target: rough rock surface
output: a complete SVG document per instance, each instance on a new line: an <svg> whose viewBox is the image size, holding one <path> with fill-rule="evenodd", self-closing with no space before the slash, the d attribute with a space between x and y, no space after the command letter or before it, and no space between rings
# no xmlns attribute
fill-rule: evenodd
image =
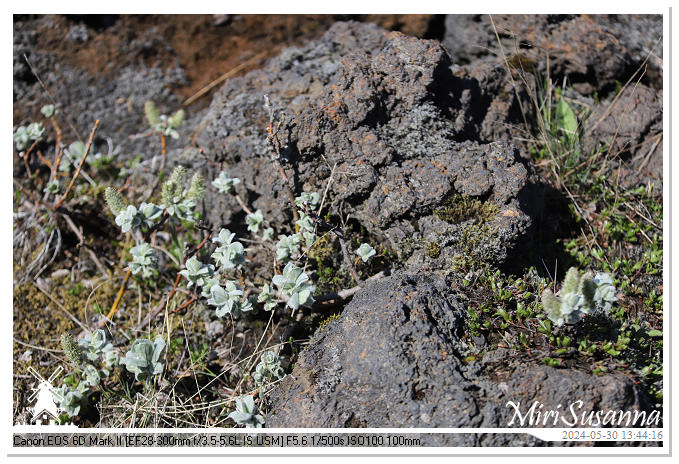
<svg viewBox="0 0 679 464"><path fill-rule="evenodd" d="M14 102L21 102L20 113L24 123L39 117L40 107L52 102L24 59L25 54L58 105L64 132L64 143L69 144L78 139L71 126L62 121L69 121L78 132L81 140L86 141L95 120L100 118L101 122L95 141L95 149L106 154L111 147L120 160L128 160L140 154L145 160L161 153L159 137L128 137L144 131L148 127L144 118L144 105L147 100L154 100L161 112L176 111L180 102L171 91L172 87L187 83L184 71L180 66L154 67L129 65L122 68L110 67L107 73L96 77L86 71L64 64L54 52L42 50L37 46L38 30L55 28L54 19L46 15L29 27L24 27L21 21L14 22L13 65ZM169 47L162 38L150 32L124 44L125 50L120 54L140 55L154 47ZM200 118L200 113L188 116L182 127L182 133L191 129ZM73 34L71 30L63 40L78 42L90 40L87 34ZM179 147L172 139L169 143L170 151ZM111 140L111 146L107 146L106 138Z"/></svg>
<svg viewBox="0 0 679 464"><path fill-rule="evenodd" d="M296 195L303 190L323 191L331 180L326 202L330 211L351 217L410 264L435 268L449 266L451 258L460 252L467 224L441 221L434 212L457 194L497 206L497 214L481 225L486 233L474 251L481 259L502 263L529 229L536 196L528 194L529 172L515 148L507 142L479 143L479 129L490 97L478 94L478 82L453 75L450 59L438 42L407 37L399 33L389 33L373 25L349 22L335 24L324 37L303 48L289 48L265 68L228 82L215 97L198 136L198 143L233 176L243 179L248 201L275 225L290 221L280 176L271 161L266 139L269 116L263 105L265 93L287 116L281 130L287 169L294 180ZM236 201L208 189L207 202L217 206L206 213L214 224L228 224L238 212ZM190 150L178 161L203 170L209 180L219 172ZM433 241L440 250L436 259L428 257L424 248Z"/></svg>
<svg viewBox="0 0 679 464"><path fill-rule="evenodd" d="M643 185L649 182L657 183L662 188L663 162L663 146L662 142L663 126L663 112L662 91L657 91L642 85L630 85L609 102L596 106L587 120L584 139L587 143L585 148L590 151L603 148L605 157L613 158L612 167L622 166L621 178L624 186L632 184Z"/></svg>
<svg viewBox="0 0 679 464"><path fill-rule="evenodd" d="M582 94L611 89L617 80L623 82L641 65L652 50L648 63L653 72L647 78L656 88L661 86L662 55L661 44L654 49L654 45L662 36L662 15L638 15L634 18L628 15L493 15L494 28L489 15L447 15L445 23L445 35L442 42L451 55L453 62L463 64L471 62L481 57L487 57L499 62L504 60L496 36L496 29L501 41L504 53L507 59L519 54L537 64L539 72L546 73L545 56L549 54L550 74L555 82L567 77L569 82Z"/></svg>
<svg viewBox="0 0 679 464"><path fill-rule="evenodd" d="M514 409L505 405L509 401L519 404L522 415L536 401L544 405L541 410L559 410L578 400L584 402L578 412L643 409L643 402L632 379L618 374L598 376L574 370L562 370L520 361L516 353L501 350L488 353L482 361L466 365L462 362L465 345L461 340L464 329L465 308L443 279L429 274L392 276L367 285L345 309L340 318L315 335L307 349L302 353L293 370L270 395L271 405L266 425L273 427L507 427L514 415ZM537 444L532 437L495 435L477 436L424 437L433 444L453 446L497 446Z"/></svg>

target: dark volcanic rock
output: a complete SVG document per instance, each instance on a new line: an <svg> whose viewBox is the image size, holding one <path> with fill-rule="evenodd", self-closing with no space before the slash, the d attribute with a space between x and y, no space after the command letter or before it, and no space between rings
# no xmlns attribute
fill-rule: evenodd
<svg viewBox="0 0 679 464"><path fill-rule="evenodd" d="M293 370L270 395L271 407L267 422L268 427L505 427L511 423L515 410L506 403L515 402L523 415L536 402L545 406L537 409L561 411L572 402L583 401L575 407L577 412L643 409L643 404L633 380L621 374L597 376L575 370L562 370L521 361L518 353L501 350L487 354L481 362L466 365L461 361L466 346L461 340L465 325L465 307L441 278L426 274L393 276L367 285L345 309L340 318L315 335L307 349L302 353ZM431 437L431 444L459 446L484 445L491 446L537 444L532 437L495 435L479 436L456 436ZM513 426L520 425L516 417Z"/></svg>
<svg viewBox="0 0 679 464"><path fill-rule="evenodd" d="M556 83L565 77L579 92L586 93L608 89L617 81L625 81L641 65L652 50L648 64L652 72L648 79L656 87L661 87L662 56L662 44L653 49L662 34L662 15L493 15L494 27L489 15L447 15L445 23L444 47L450 52L453 62L462 64L471 63L482 56L504 64L503 54L509 60L518 54L535 62L542 73L546 73L545 63L548 54L551 76ZM496 31L503 45L501 50L497 40Z"/></svg>
<svg viewBox="0 0 679 464"><path fill-rule="evenodd" d="M161 113L170 113L179 108L180 102L171 91L172 87L186 83L185 71L179 66L152 67L131 65L117 68L112 62L107 73L98 77L64 63L54 52L42 50L37 46L37 29L55 29L54 18L46 16L34 20L30 25L20 21L14 22L13 73L15 116L22 125L34 120L43 121L38 110L51 101L23 58L25 54L58 105L66 146L78 139L70 124L78 131L81 139L85 142L96 119L102 120L94 143L96 150L106 153L111 146L106 146L108 137L119 160L128 160L138 155L147 160L161 153L159 137L130 137L148 129L143 110L146 101L151 100L155 101ZM161 37L150 33L124 44L125 50L119 53L133 55L142 54L149 46L170 47ZM193 114L188 116L180 130L182 134L188 133L202 115ZM168 143L171 152L179 145L171 139ZM88 40L82 35L79 40Z"/></svg>
<svg viewBox="0 0 679 464"><path fill-rule="evenodd" d="M229 82L215 97L197 141L216 161L221 162L230 175L243 179L249 202L274 224L290 223L281 179L272 164L266 142L267 112L263 105L265 93L288 116L282 130L287 170L293 173L296 195L303 190L324 191L335 169L326 202L332 214L349 215L411 265L447 268L455 255L465 251L463 235L469 235L470 221L441 221L434 213L456 194L493 205L497 213L479 225L476 217L470 220L480 228L483 246L467 245L479 259L502 263L529 229L537 198L528 194L528 171L515 148L509 142L480 143L479 129L491 98L478 92L478 81L457 77L452 72L450 59L439 43L386 32L375 26L349 22L335 24L324 37L302 49L289 48L265 68ZM239 209L234 200L209 190L207 202L216 206L206 213L214 224L228 224ZM216 178L217 170L189 153L179 161L203 169L208 179ZM424 251L433 242L441 251L431 258Z"/></svg>
<svg viewBox="0 0 679 464"><path fill-rule="evenodd" d="M630 85L611 101L596 106L587 120L585 128L585 148L590 151L601 150L608 159L612 159L611 168L621 167L621 180L624 186L633 185L643 185L649 182L654 182L662 188L663 164L663 147L662 143L663 125L663 110L662 91L657 91L642 85Z"/></svg>

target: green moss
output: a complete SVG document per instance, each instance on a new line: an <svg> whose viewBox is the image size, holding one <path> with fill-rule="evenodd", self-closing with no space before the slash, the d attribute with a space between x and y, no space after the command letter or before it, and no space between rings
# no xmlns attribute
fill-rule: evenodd
<svg viewBox="0 0 679 464"><path fill-rule="evenodd" d="M319 334L323 332L332 321L337 320L341 317L339 313L335 313L330 316L321 322L317 330L317 334Z"/></svg>
<svg viewBox="0 0 679 464"><path fill-rule="evenodd" d="M332 256L334 252L334 248L332 244L331 237L328 233L318 238L311 247L309 251L309 257L318 261L321 262L328 258Z"/></svg>
<svg viewBox="0 0 679 464"><path fill-rule="evenodd" d="M500 210L496 204L489 202L485 202L473 197L456 194L447 199L443 207L434 211L434 214L440 219L453 224L461 223L471 219L475 219L484 222L492 221Z"/></svg>
<svg viewBox="0 0 679 464"><path fill-rule="evenodd" d="M431 242L427 243L427 254L430 258L435 259L439 257L441 253L441 248L439 244L435 242Z"/></svg>

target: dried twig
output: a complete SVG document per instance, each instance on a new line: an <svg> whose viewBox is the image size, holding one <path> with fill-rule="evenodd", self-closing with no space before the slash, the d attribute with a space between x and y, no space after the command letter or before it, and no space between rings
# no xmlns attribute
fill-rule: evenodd
<svg viewBox="0 0 679 464"><path fill-rule="evenodd" d="M58 210L70 192L74 185L76 180L79 175L87 157L89 153L93 142L94 136L97 130L101 120L96 120L88 141L84 155L79 164L76 171L69 184L66 190L61 198L54 207Z"/></svg>
<svg viewBox="0 0 679 464"><path fill-rule="evenodd" d="M194 102L218 85L225 81L225 80L238 72L266 55L266 52L261 52L248 60L240 64L234 68L228 71L201 89L182 103L182 106L187 106Z"/></svg>
<svg viewBox="0 0 679 464"><path fill-rule="evenodd" d="M211 236L211 232L209 232L197 246L190 252L186 255L178 272L172 288L170 291L166 300L167 302L171 301L175 294L181 278L181 272L185 267L187 261L205 245ZM165 302L161 302L155 309L136 329L138 331L143 330L162 310L165 306Z"/></svg>
<svg viewBox="0 0 679 464"><path fill-rule="evenodd" d="M350 271L354 280L357 284L361 285L362 281L360 279L347 249L344 231L341 227L330 224L325 221L308 208L306 204L304 206L305 212L316 224L334 234L339 240L345 263L347 267Z"/></svg>

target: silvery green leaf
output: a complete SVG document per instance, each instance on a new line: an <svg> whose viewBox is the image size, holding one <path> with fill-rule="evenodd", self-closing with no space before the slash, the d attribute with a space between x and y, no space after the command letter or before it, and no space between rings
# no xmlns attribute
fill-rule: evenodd
<svg viewBox="0 0 679 464"><path fill-rule="evenodd" d="M43 191L45 193L51 194L55 194L59 192L60 190L60 186L59 181L55 179L49 182Z"/></svg>
<svg viewBox="0 0 679 464"><path fill-rule="evenodd" d="M156 205L152 203L147 203L143 202L139 208L140 218L143 225L148 228L151 228L156 221L160 218L163 212L163 209Z"/></svg>
<svg viewBox="0 0 679 464"><path fill-rule="evenodd" d="M152 342L147 339L136 339L133 343L122 362L128 371L134 374L136 380L145 380L162 372L163 368L162 363L159 362L160 356L165 346L165 343L162 337L158 337Z"/></svg>
<svg viewBox="0 0 679 464"><path fill-rule="evenodd" d="M120 364L120 359L118 354L114 349L113 351L112 346L111 344L111 349L105 350L104 351L104 363L111 368L116 366Z"/></svg>
<svg viewBox="0 0 679 464"><path fill-rule="evenodd" d="M84 367L83 374L85 375L87 383L92 386L96 386L100 384L101 378L100 374L96 367L90 364L89 364Z"/></svg>
<svg viewBox="0 0 679 464"><path fill-rule="evenodd" d="M300 209L304 209L305 203L311 209L315 209L320 199L320 195L316 192L303 192L300 196L295 199L296 206Z"/></svg>
<svg viewBox="0 0 679 464"><path fill-rule="evenodd" d="M238 424L253 428L261 428L265 421L264 417L258 414L258 410L254 402L254 397L251 395L246 395L236 399L236 410L230 413L228 417L234 420Z"/></svg>
<svg viewBox="0 0 679 464"><path fill-rule="evenodd" d="M224 229L222 228L217 236L212 239L213 242L218 243L222 246L228 245L232 243L233 238L235 237L235 233L231 233L228 229Z"/></svg>
<svg viewBox="0 0 679 464"><path fill-rule="evenodd" d="M261 360L253 374L253 378L258 386L262 386L264 383L282 378L285 375L280 362L280 358L273 351L268 351L261 355Z"/></svg>
<svg viewBox="0 0 679 464"><path fill-rule="evenodd" d="M233 189L233 187L241 182L239 178L230 178L226 172L222 171L214 181L213 179L212 185L221 193L229 194Z"/></svg>
<svg viewBox="0 0 679 464"><path fill-rule="evenodd" d="M190 287L194 285L199 286L204 286L207 281L214 275L214 266L210 264L205 264L201 262L194 256L186 262L184 270L180 271L180 274L188 280L187 286Z"/></svg>
<svg viewBox="0 0 679 464"><path fill-rule="evenodd" d="M356 251L356 255L357 253L361 258L363 262L367 262L370 258L376 254L376 252L370 245L366 243L362 243Z"/></svg>
<svg viewBox="0 0 679 464"><path fill-rule="evenodd" d="M211 256L219 265L225 269L230 269L234 268L245 261L245 254L243 245L239 242L235 242L219 247L215 250Z"/></svg>
<svg viewBox="0 0 679 464"><path fill-rule="evenodd" d="M274 235L274 229L269 227L263 231L262 238L264 241L268 241L273 239Z"/></svg>
<svg viewBox="0 0 679 464"><path fill-rule="evenodd" d="M81 382L76 389L73 389L69 386L65 384L61 387L53 389L55 402L59 404L60 408L70 417L78 415L85 403L89 387L86 382Z"/></svg>
<svg viewBox="0 0 679 464"><path fill-rule="evenodd" d="M257 302L264 303L264 311L270 311L275 308L278 302L275 301L271 292L271 289L268 284L264 284L260 293L257 298Z"/></svg>
<svg viewBox="0 0 679 464"><path fill-rule="evenodd" d="M201 296L205 298L209 298L211 294L211 288L216 285L219 285L219 279L215 277L205 279L204 284L202 288Z"/></svg>
<svg viewBox="0 0 679 464"><path fill-rule="evenodd" d="M29 138L34 141L41 140L43 136L45 131L42 123L34 122L29 124L26 130Z"/></svg>
<svg viewBox="0 0 679 464"><path fill-rule="evenodd" d="M130 271L135 275L140 274L144 278L149 278L153 276L157 270L157 259L150 245L146 243L141 243L130 250L133 260L129 263Z"/></svg>
<svg viewBox="0 0 679 464"><path fill-rule="evenodd" d="M21 151L26 149L29 145L29 135L27 130L25 126L20 126L15 130L13 137L14 142L17 150Z"/></svg>
<svg viewBox="0 0 679 464"><path fill-rule="evenodd" d="M283 235L279 236L279 240L276 246L277 248L277 261L286 261L290 259L296 259L299 255L299 246L301 239L300 235L296 234L289 235Z"/></svg>
<svg viewBox="0 0 679 464"><path fill-rule="evenodd" d="M138 214L138 211L136 207L132 205L128 205L127 208L120 211L115 220L116 224L121 227L123 233L127 233L133 228L138 227L141 223L141 219Z"/></svg>
<svg viewBox="0 0 679 464"><path fill-rule="evenodd" d="M25 126L20 126L15 130L13 137L14 142L17 150L21 151L26 149L29 145L29 135Z"/></svg>
<svg viewBox="0 0 679 464"><path fill-rule="evenodd" d="M298 309L301 306L310 306L314 300L312 296L315 290L315 286L308 283L309 278L303 270L290 262L284 267L282 275L275 275L272 280L273 284L277 286L282 294L288 298L287 306L294 310Z"/></svg>
<svg viewBox="0 0 679 464"><path fill-rule="evenodd" d="M258 210L253 213L246 215L246 222L248 226L248 230L255 233L259 232L259 228L263 221L263 215L262 211L258 209Z"/></svg>
<svg viewBox="0 0 679 464"><path fill-rule="evenodd" d="M54 105L50 104L43 106L40 111L45 117L50 118L55 115L55 109Z"/></svg>
<svg viewBox="0 0 679 464"><path fill-rule="evenodd" d="M306 215L303 211L299 211L300 219L296 221L296 225L298 226L300 231L308 232L313 234L314 229L314 225L313 221L310 216Z"/></svg>

